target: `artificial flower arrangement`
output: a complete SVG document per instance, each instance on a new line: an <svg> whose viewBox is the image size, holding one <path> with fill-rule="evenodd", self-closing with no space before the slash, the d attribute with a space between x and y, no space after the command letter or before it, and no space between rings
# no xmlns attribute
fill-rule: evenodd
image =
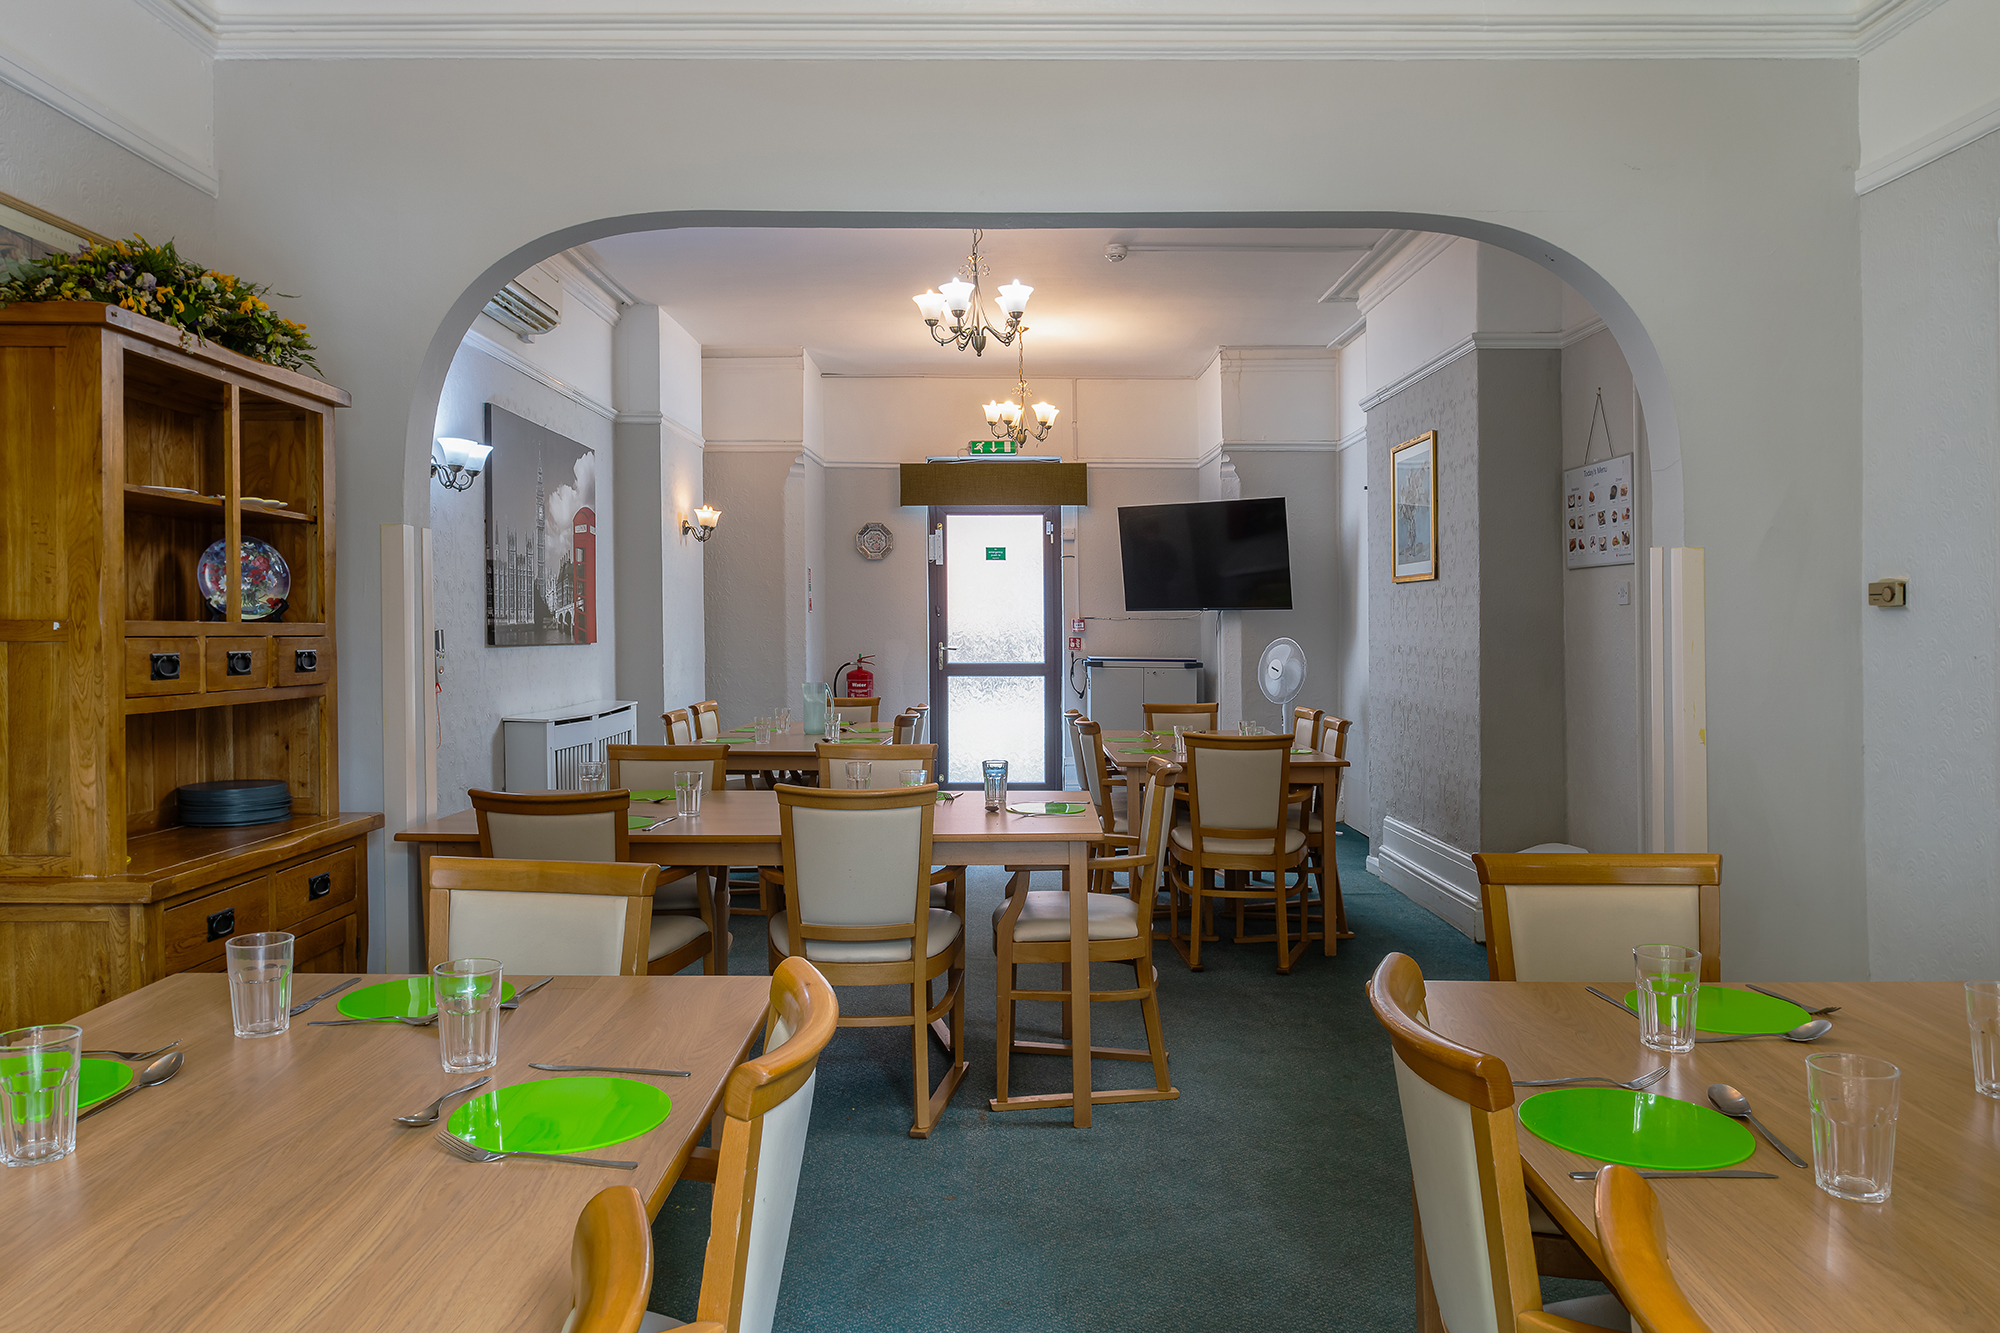
<svg viewBox="0 0 2000 1333"><path fill-rule="evenodd" d="M0 307L17 302L92 301L112 304L182 329L184 333L283 369L317 368L306 326L277 316L264 298L270 289L192 264L179 256L172 241L155 246L136 234L131 240L106 242L34 260L0 260Z"/></svg>

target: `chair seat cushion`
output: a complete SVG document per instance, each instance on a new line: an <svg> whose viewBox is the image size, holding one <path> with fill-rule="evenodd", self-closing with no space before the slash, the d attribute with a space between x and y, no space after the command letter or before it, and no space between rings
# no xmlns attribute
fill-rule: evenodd
<svg viewBox="0 0 2000 1333"><path fill-rule="evenodd" d="M685 1326L683 1322L664 1314L648 1311L643 1317L637 1328L637 1333L660 1333L664 1330Z"/></svg>
<svg viewBox="0 0 2000 1333"><path fill-rule="evenodd" d="M1628 1333L1634 1326L1629 1313L1616 1296L1607 1294L1571 1299L1544 1306L1545 1311L1590 1326L1616 1330L1620 1333Z"/></svg>
<svg viewBox="0 0 2000 1333"><path fill-rule="evenodd" d="M1273 854L1271 839L1235 839L1205 838L1203 844L1205 851L1214 855L1243 856L1268 856ZM1169 836L1172 847L1177 851L1193 853L1193 842L1191 829L1183 825L1172 828ZM1306 841L1306 834L1297 828L1287 828L1283 852L1289 855L1301 849Z"/></svg>
<svg viewBox="0 0 2000 1333"><path fill-rule="evenodd" d="M1320 833L1323 829L1323 818L1317 811L1301 809L1299 823L1306 833Z"/></svg>
<svg viewBox="0 0 2000 1333"><path fill-rule="evenodd" d="M656 910L699 910L698 879L691 875L686 875L670 884L655 891L653 902Z"/></svg>
<svg viewBox="0 0 2000 1333"><path fill-rule="evenodd" d="M836 963L867 963L907 961L911 954L908 940L885 940L815 940L808 943L806 956L809 960ZM934 958L951 948L960 935L963 923L959 916L947 910L930 908L928 929L928 956ZM791 957L788 913L776 913L769 919L770 941L781 955Z"/></svg>
<svg viewBox="0 0 2000 1333"><path fill-rule="evenodd" d="M1070 894L1066 891L1028 891L1024 906L1014 925L1014 939L1018 942L1061 942L1070 939ZM1095 940L1128 939L1139 935L1138 906L1131 898L1117 894L1087 893L1088 938ZM993 924L997 931L1007 906L1005 900L993 911Z"/></svg>
<svg viewBox="0 0 2000 1333"><path fill-rule="evenodd" d="M657 915L652 918L648 960L656 960L686 946L708 932L708 926L698 917L677 915Z"/></svg>

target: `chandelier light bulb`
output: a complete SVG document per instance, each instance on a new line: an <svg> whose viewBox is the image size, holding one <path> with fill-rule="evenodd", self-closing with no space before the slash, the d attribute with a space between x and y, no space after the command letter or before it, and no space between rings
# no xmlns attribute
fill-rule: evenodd
<svg viewBox="0 0 2000 1333"><path fill-rule="evenodd" d="M1052 425L1061 410L1045 401L1034 404L1033 410L1039 424L1045 428Z"/></svg>
<svg viewBox="0 0 2000 1333"><path fill-rule="evenodd" d="M1016 279L1013 283L999 287L998 291L1001 307L1011 320L1018 320L1024 312L1028 300L1034 289Z"/></svg>
<svg viewBox="0 0 2000 1333"><path fill-rule="evenodd" d="M988 426L996 425L1000 422L1003 410L1002 404L996 401L989 401L983 408Z"/></svg>
<svg viewBox="0 0 2000 1333"><path fill-rule="evenodd" d="M923 294L913 297L914 302L919 306L922 317L927 323L935 323L941 319L945 311L945 298L935 291L928 290Z"/></svg>
<svg viewBox="0 0 2000 1333"><path fill-rule="evenodd" d="M961 316L969 309L971 296L974 289L974 283L959 279L940 284L939 290L942 294L946 306L954 317Z"/></svg>
<svg viewBox="0 0 2000 1333"><path fill-rule="evenodd" d="M1022 413L1022 407L1010 399L1002 405L1000 421L1011 429L1019 423Z"/></svg>

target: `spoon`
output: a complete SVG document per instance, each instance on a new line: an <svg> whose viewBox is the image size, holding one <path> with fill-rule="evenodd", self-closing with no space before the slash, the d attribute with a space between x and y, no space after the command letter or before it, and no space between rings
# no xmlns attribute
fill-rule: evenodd
<svg viewBox="0 0 2000 1333"><path fill-rule="evenodd" d="M84 1111L77 1119L88 1118L130 1096L139 1089L160 1084L174 1077L180 1070L184 1062L184 1052L172 1051L143 1068L134 1083L114 1096Z"/></svg>
<svg viewBox="0 0 2000 1333"><path fill-rule="evenodd" d="M1694 1039L1699 1043L1708 1043L1734 1041L1760 1037L1778 1036L1793 1042L1813 1042L1832 1029L1832 1021L1823 1017L1811 1020L1788 1031L1779 1032L1699 1036Z"/></svg>
<svg viewBox="0 0 2000 1333"><path fill-rule="evenodd" d="M1735 1118L1746 1120L1765 1137L1768 1142L1796 1167L1805 1168L1807 1164L1755 1117L1745 1096L1731 1085L1717 1083L1708 1088L1709 1099L1718 1111Z"/></svg>
<svg viewBox="0 0 2000 1333"><path fill-rule="evenodd" d="M462 1087L443 1094L422 1111L411 1115L394 1117L395 1122L407 1126L422 1127L434 1124L440 1116L442 1103L449 1098L475 1090L492 1080L490 1075Z"/></svg>

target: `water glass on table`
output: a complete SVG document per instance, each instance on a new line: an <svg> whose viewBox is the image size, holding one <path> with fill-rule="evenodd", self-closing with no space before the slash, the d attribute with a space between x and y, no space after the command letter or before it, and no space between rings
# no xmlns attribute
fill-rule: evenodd
<svg viewBox="0 0 2000 1333"><path fill-rule="evenodd" d="M1650 1049L1671 1053L1689 1053L1694 1046L1701 961L1700 951L1679 945L1649 944L1633 948L1636 974L1636 1004L1641 1027L1641 1044Z"/></svg>
<svg viewBox="0 0 2000 1333"><path fill-rule="evenodd" d="M919 767L900 769L899 774L900 785L907 787L921 786L927 783L929 778L924 768Z"/></svg>
<svg viewBox="0 0 2000 1333"><path fill-rule="evenodd" d="M1976 981L1964 984L1973 1063L1973 1081L1975 1090L1985 1096L2000 1099L2000 982Z"/></svg>
<svg viewBox="0 0 2000 1333"><path fill-rule="evenodd" d="M776 710L774 714L774 729L778 735L789 734L791 727L791 711L788 706Z"/></svg>
<svg viewBox="0 0 2000 1333"><path fill-rule="evenodd" d="M1815 1179L1818 1187L1837 1198L1874 1204L1888 1200L1891 1189L1899 1098L1900 1069L1889 1061L1856 1054L1828 1053L1806 1056L1808 1097L1811 1112Z"/></svg>
<svg viewBox="0 0 2000 1333"><path fill-rule="evenodd" d="M767 745L771 743L774 724L773 716L768 715L761 715L753 718L753 742L758 745Z"/></svg>
<svg viewBox="0 0 2000 1333"><path fill-rule="evenodd" d="M80 1080L81 1027L69 1024L29 1026L0 1033L0 1166L30 1166L61 1159L74 1152Z"/></svg>
<svg viewBox="0 0 2000 1333"><path fill-rule="evenodd" d="M289 1028L295 940L292 934L284 932L268 932L232 937L224 945L234 1034L240 1038L260 1038L285 1033Z"/></svg>
<svg viewBox="0 0 2000 1333"><path fill-rule="evenodd" d="M676 814L684 819L699 816L701 806L703 787L707 774L700 770L678 770L674 772Z"/></svg>
<svg viewBox="0 0 2000 1333"><path fill-rule="evenodd" d="M503 993L503 969L500 960L468 958L438 963L432 973L438 1018L439 1046L443 1069L453 1072L484 1071L497 1064L500 1005Z"/></svg>
<svg viewBox="0 0 2000 1333"><path fill-rule="evenodd" d="M867 789L870 785L872 774L872 761L849 760L845 762L846 781L848 789Z"/></svg>
<svg viewBox="0 0 2000 1333"><path fill-rule="evenodd" d="M595 791L603 789L608 766L605 760L587 759L578 763L579 791Z"/></svg>
<svg viewBox="0 0 2000 1333"><path fill-rule="evenodd" d="M991 814L1004 810L1007 804L1008 761L1000 760L982 761L982 772L985 810Z"/></svg>

